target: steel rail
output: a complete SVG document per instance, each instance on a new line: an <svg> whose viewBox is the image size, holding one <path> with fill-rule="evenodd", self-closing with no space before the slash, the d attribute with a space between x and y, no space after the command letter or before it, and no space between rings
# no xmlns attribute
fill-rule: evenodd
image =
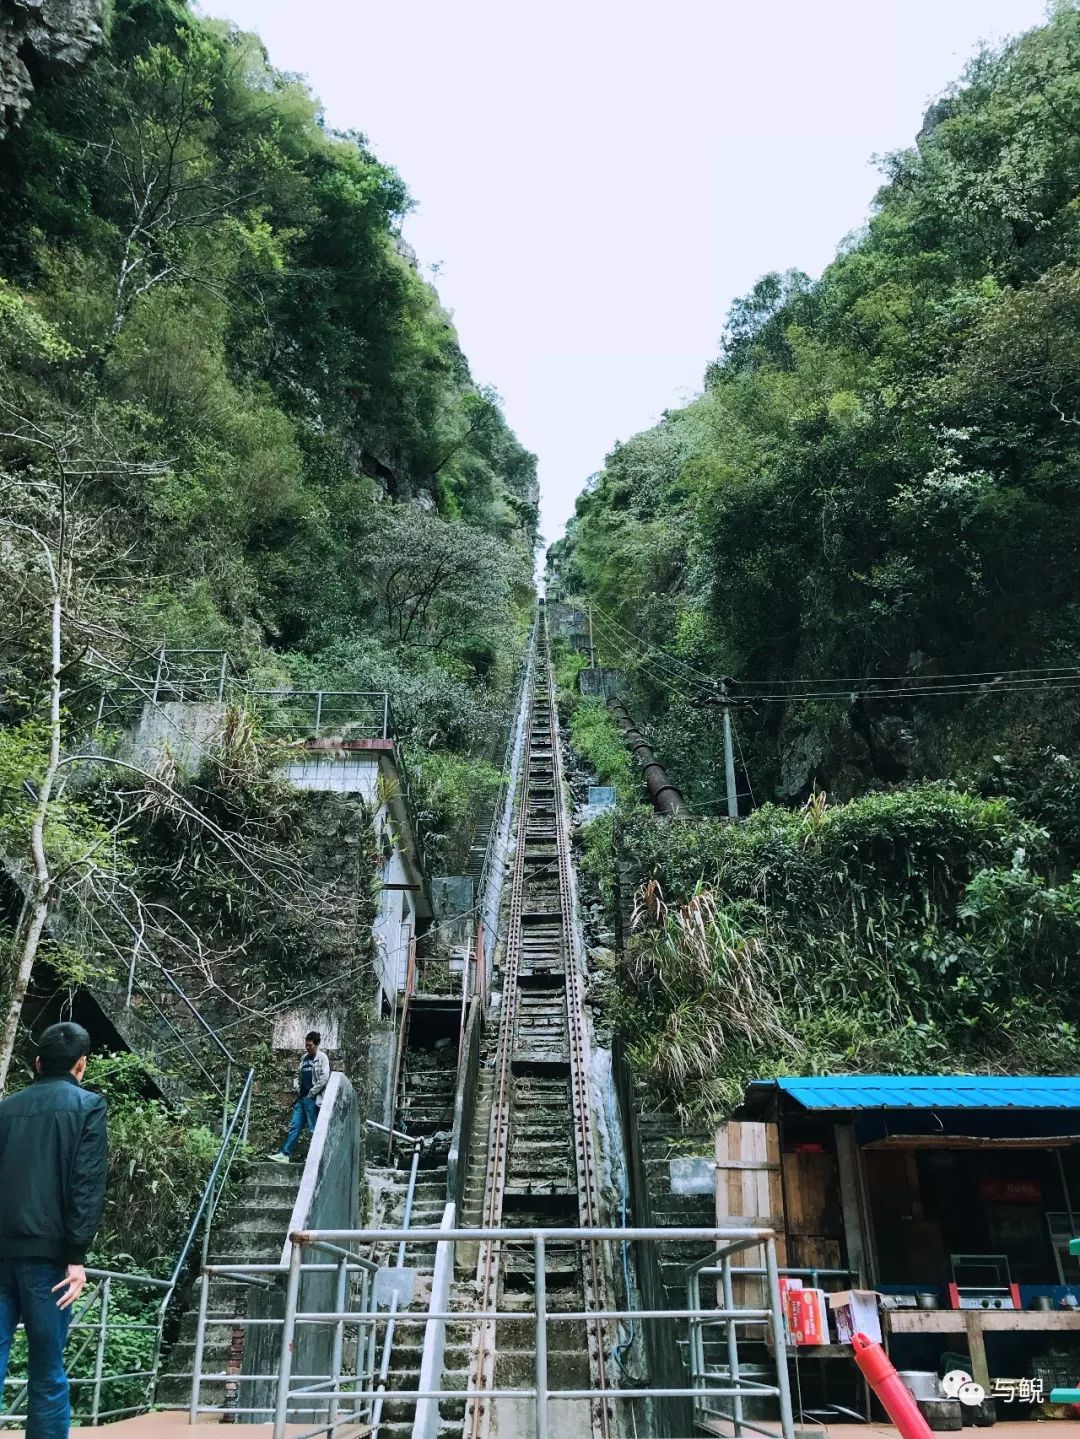
<svg viewBox="0 0 1080 1439"><path fill-rule="evenodd" d="M550 782L559 892L564 1017L566 1022L579 1221L582 1227L594 1230L600 1223L599 1190L588 1083L588 1047L582 979L575 940L572 871L555 695L545 615L535 625L530 652L530 678L521 700L527 708L518 803L518 819L503 970L502 997L482 1227L496 1230L502 1221L507 1175L513 1095L513 1057L519 1006L526 865L533 821L533 789ZM487 1316L496 1314L502 1241L491 1237L482 1241L476 1270L480 1314L474 1321L469 1385L477 1394L468 1401L463 1432L465 1439L483 1439L490 1433L497 1347L496 1322ZM598 1244L590 1241L582 1255L582 1309L591 1311L587 1326L591 1387L596 1393L590 1409L595 1439L611 1439L615 1417L604 1395L608 1384L602 1320L594 1312L605 1307L606 1291L603 1263ZM545 763L535 765L538 744Z"/></svg>
<svg viewBox="0 0 1080 1439"><path fill-rule="evenodd" d="M574 925L571 859L562 771L559 724L544 615L544 656L548 693L548 717L553 757L553 782L565 976L565 1000L570 1053L580 1220L582 1227L593 1228L601 1224L588 1075L588 1047L584 1001ZM614 1417L604 1393L607 1383L602 1319L595 1319L587 1327L590 1368L597 1397L591 1402L593 1430L602 1439L610 1439ZM583 1276L585 1309L607 1309L601 1253L595 1240L586 1244L587 1262Z"/></svg>
<svg viewBox="0 0 1080 1439"><path fill-rule="evenodd" d="M504 963L496 1080L493 1097L483 1219L484 1228L496 1229L501 1221L509 1151L512 1054L519 989L525 862L532 766L532 736L536 686L534 663L523 699L529 709L524 734L518 809L518 822ZM495 1324L484 1320L473 1329L470 1387L483 1391L493 1389L496 1346ZM481 1310L496 1310L500 1256L500 1242L487 1238L480 1246L477 1270L479 1302ZM468 1399L463 1433L470 1439L480 1439L490 1430L491 1406L486 1398ZM536 628L531 643L535 661Z"/></svg>

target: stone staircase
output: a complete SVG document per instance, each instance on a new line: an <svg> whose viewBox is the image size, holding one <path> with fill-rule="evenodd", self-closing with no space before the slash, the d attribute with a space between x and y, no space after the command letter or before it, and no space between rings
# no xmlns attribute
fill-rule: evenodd
<svg viewBox="0 0 1080 1439"><path fill-rule="evenodd" d="M265 1160L249 1165L239 1198L229 1209L227 1221L211 1233L210 1264L277 1263L280 1259L303 1170L302 1164L283 1165ZM170 1347L158 1388L158 1404L170 1407L185 1407L190 1399L197 1321L196 1290L191 1305L182 1317L177 1338ZM206 1332L203 1356L203 1373L241 1373L244 1330L211 1325ZM246 1313L247 1286L216 1277L210 1287L207 1312L242 1316ZM202 1401L215 1404L232 1403L243 1406L246 1400L236 1394L240 1386L204 1383Z"/></svg>
<svg viewBox="0 0 1080 1439"><path fill-rule="evenodd" d="M402 1228L411 1166L411 1154L404 1152L395 1168L369 1166L367 1173L369 1227L391 1230ZM385 1390L411 1392L418 1388L425 1329L424 1323L396 1323ZM410 1223L411 1228L439 1228L446 1202L447 1169L444 1162L431 1168L419 1168ZM405 1265L417 1272L412 1301L401 1311L410 1315L424 1315L429 1308L436 1244L406 1244ZM405 1439L412 1433L415 1400L391 1397L384 1399L379 1435ZM386 1240L372 1255L380 1264L396 1265L398 1242ZM439 1435L460 1435L462 1407L455 1426L452 1416L440 1424ZM376 1387L385 1333L385 1319L377 1328Z"/></svg>
<svg viewBox="0 0 1080 1439"><path fill-rule="evenodd" d="M453 1120L457 1054L455 1043L445 1043L441 1047L407 1050L396 1126L412 1137L432 1140L432 1152L446 1154ZM446 1137L442 1143L435 1136Z"/></svg>
<svg viewBox="0 0 1080 1439"><path fill-rule="evenodd" d="M714 1138L709 1133L681 1134L678 1155L674 1152L671 1136L679 1131L673 1115L656 1110L639 1113L637 1124L644 1155L649 1195L650 1224L661 1227L709 1227L716 1223L715 1197L711 1194L684 1194L675 1192L672 1184L670 1160L691 1153L712 1162ZM685 1308L687 1303L685 1265L702 1256L705 1245L670 1241L658 1245L659 1271L667 1308ZM703 1340L706 1364L727 1368L726 1338L722 1328L706 1329ZM701 1301L706 1308L718 1303L718 1280L706 1278L701 1281ZM688 1338L679 1333L678 1347L688 1382L690 1369ZM740 1353L749 1365L752 1361L749 1346L740 1342Z"/></svg>

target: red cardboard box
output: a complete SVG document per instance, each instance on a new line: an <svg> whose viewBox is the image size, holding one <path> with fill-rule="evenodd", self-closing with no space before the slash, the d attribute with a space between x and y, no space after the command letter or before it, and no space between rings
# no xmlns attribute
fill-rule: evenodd
<svg viewBox="0 0 1080 1439"><path fill-rule="evenodd" d="M793 1344L790 1310L790 1296L793 1291L797 1291L803 1289L803 1280L799 1278L780 1275L779 1282L781 1305L788 1342Z"/></svg>
<svg viewBox="0 0 1080 1439"><path fill-rule="evenodd" d="M827 1299L824 1290L811 1288L787 1291L789 1341L798 1346L823 1345L829 1342Z"/></svg>

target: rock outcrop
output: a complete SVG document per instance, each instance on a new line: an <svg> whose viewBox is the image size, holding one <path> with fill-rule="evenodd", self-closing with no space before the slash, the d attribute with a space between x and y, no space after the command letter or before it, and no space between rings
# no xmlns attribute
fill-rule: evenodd
<svg viewBox="0 0 1080 1439"><path fill-rule="evenodd" d="M36 81L46 75L72 69L82 64L102 38L101 22L104 0L0 0L0 139L29 108Z"/></svg>

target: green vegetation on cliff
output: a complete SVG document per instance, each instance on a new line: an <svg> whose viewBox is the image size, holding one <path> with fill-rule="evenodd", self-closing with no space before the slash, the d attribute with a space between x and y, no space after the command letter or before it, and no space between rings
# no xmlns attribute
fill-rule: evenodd
<svg viewBox="0 0 1080 1439"><path fill-rule="evenodd" d="M872 217L816 282L799 273L766 276L731 313L721 352L698 399L618 447L580 500L567 537L550 555L565 592L593 600L602 657L637 672L640 722L651 721L659 748L691 802L712 803L724 788L717 717L687 703L700 675L731 675L751 702L738 716L749 770L757 795L802 800L816 787L842 798L875 783L953 774L959 766L986 766L1008 740L1029 751L1068 747L1077 733L1071 693L1040 693L1037 717L1027 697L987 692L914 701L900 695L849 705L849 689L817 702L785 699L786 682L802 677L844 678L852 691L877 678L934 676L1075 663L1080 566L1080 11L1062 2L1047 26L973 62L963 82L931 108L914 148L889 157Z"/></svg>
<svg viewBox="0 0 1080 1439"><path fill-rule="evenodd" d="M199 16L187 0L114 0L104 42L72 73L43 77L29 113L0 142L0 783L0 1009L10 1020L0 1040L1 1087L29 955L48 960L60 988L123 981L133 949L144 945L226 1031L240 1060L262 1064L274 1013L303 993L352 1009L358 1078L370 984L370 928L381 861L364 808L291 791L280 779L279 690L388 691L435 868L461 862L498 781L494 773L527 627L536 521L535 462L507 428L496 393L473 379L450 320L399 233L411 201L402 180L358 135L333 133L301 79L273 70L257 38ZM153 686L156 652L206 652L169 671L216 674L221 650L238 681L223 737L206 746L194 776L164 755L151 771L117 757L118 708L129 721ZM141 1262L168 1252L202 1163L199 1097L186 1115L124 1105L116 1152L134 1174L176 1145L177 1196L131 1242ZM216 694L189 678L185 699Z"/></svg>
<svg viewBox="0 0 1080 1439"><path fill-rule="evenodd" d="M736 306L700 397L617 448L580 498L566 538L549 555L562 595L590 604L602 660L630 673L633 711L699 819L670 825L628 804L587 831L586 869L611 904L613 844L637 903L620 969L616 1018L642 1072L687 1115L714 1115L737 1100L747 1079L782 1072L1075 1070L1080 1054L1072 1004L1080 940L1080 720L1068 671L1052 687L1013 691L998 677L1022 668L1076 666L1080 550L1080 8L1065 0L1044 27L974 61L961 83L931 108L914 148L888 158L872 217L816 282L797 272L767 276ZM725 792L720 715L709 680L732 675L743 824L718 823ZM956 693L919 698L912 684L975 673ZM597 766L595 735L579 704L573 720Z"/></svg>
<svg viewBox="0 0 1080 1439"><path fill-rule="evenodd" d="M645 811L620 813L617 846L623 876L636 890L633 922L619 970L616 1018L641 1074L686 1117L714 1117L738 1101L747 1080L784 1073L889 1072L1072 1072L1080 1062L1080 1035L1072 1002L1080 976L1080 876L1061 866L1062 850L1052 833L1024 818L1009 799L983 799L940 784L925 784L829 806L820 794L797 812L765 804L740 825L710 820L661 824ZM610 902L611 816L589 826L586 863Z"/></svg>

